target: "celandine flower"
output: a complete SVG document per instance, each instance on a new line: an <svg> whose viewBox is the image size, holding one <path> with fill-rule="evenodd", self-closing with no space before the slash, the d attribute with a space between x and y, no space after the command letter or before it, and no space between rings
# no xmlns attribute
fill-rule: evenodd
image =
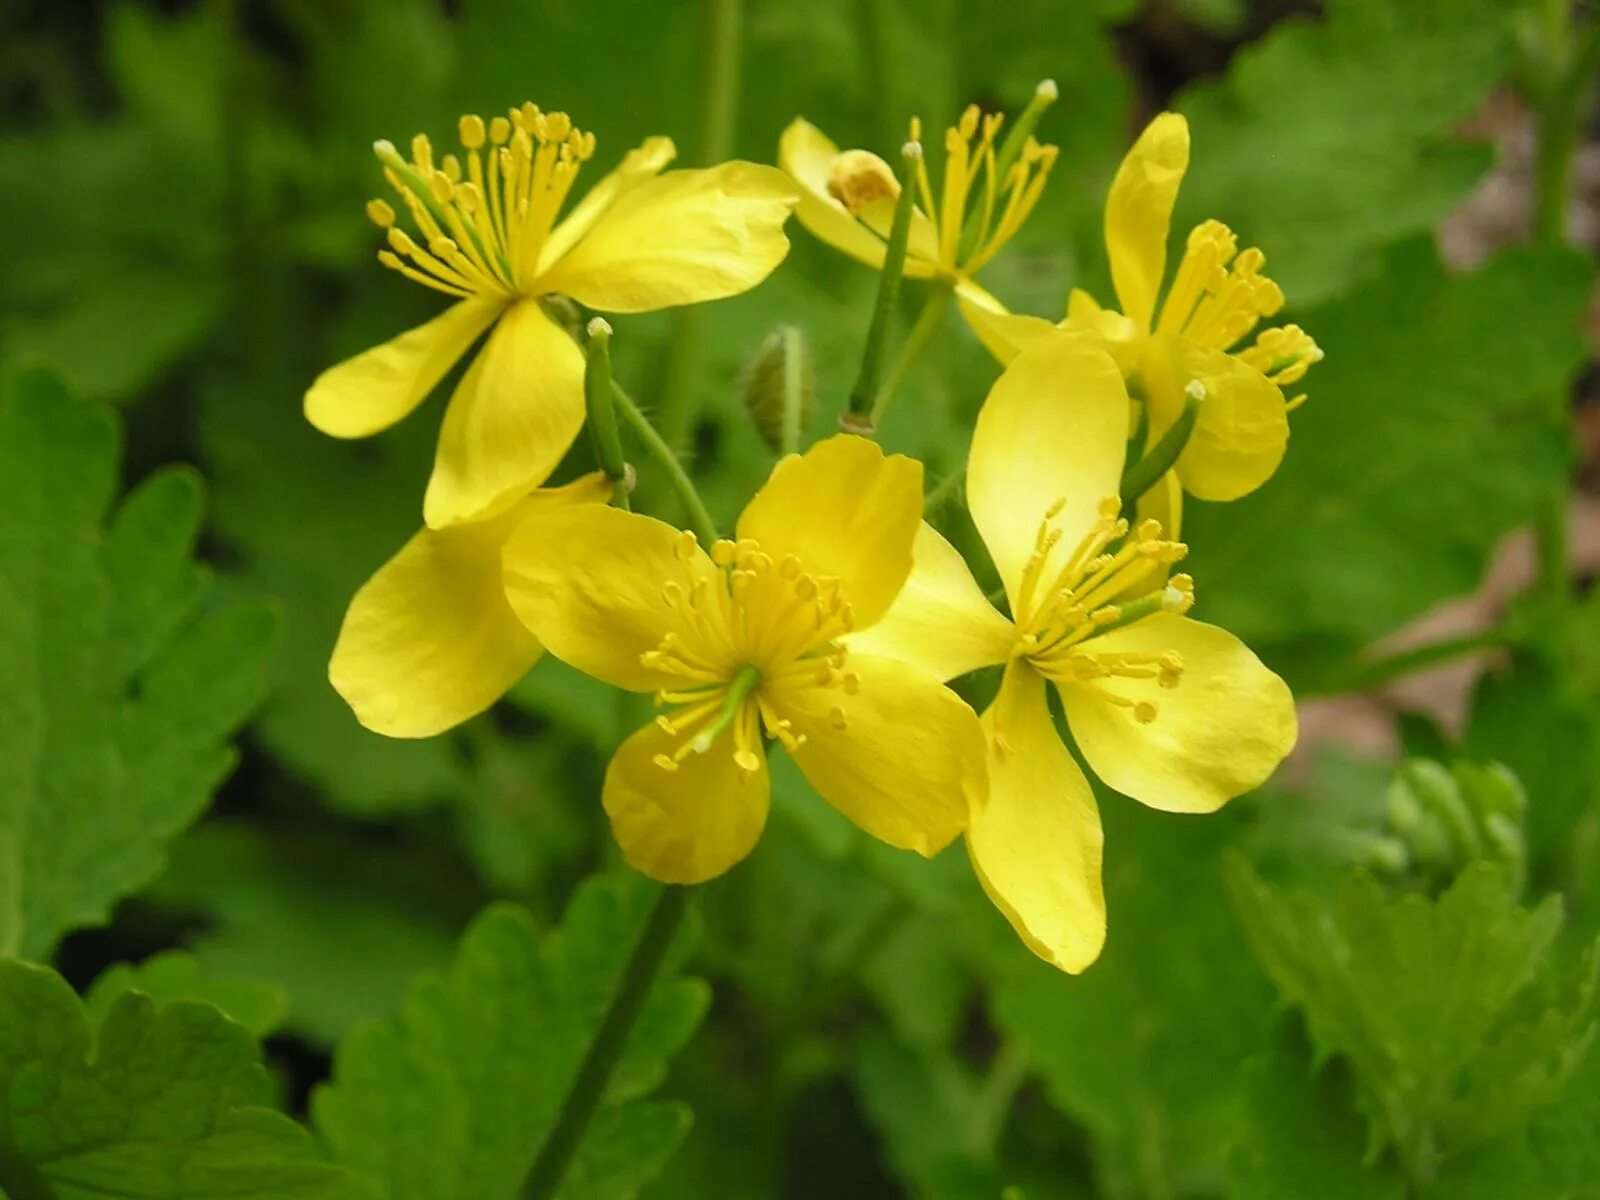
<svg viewBox="0 0 1600 1200"><path fill-rule="evenodd" d="M458 124L463 153L436 160L427 137L414 138L409 162L387 142L377 143L377 155L417 233L403 231L391 204L374 199L367 212L388 235L379 260L407 277L458 300L438 318L322 373L304 399L309 421L338 438L370 436L406 416L488 328L494 330L455 391L445 416L424 504L424 520L433 529L496 515L550 474L583 423L583 356L567 332L545 312L540 299L562 295L604 312L633 313L732 296L761 282L788 253L783 225L798 198L782 171L745 162L658 174L676 153L669 138L650 138L593 187L561 222L556 219L596 141L568 118L527 104L489 122L468 114Z"/></svg>
<svg viewBox="0 0 1600 1200"><path fill-rule="evenodd" d="M1236 236L1222 223L1209 219L1190 232L1185 253L1163 301L1157 304L1166 272L1166 246L1174 203L1189 161L1189 130L1183 116L1167 112L1154 119L1127 154L1112 183L1105 213L1105 239L1120 312L1103 308L1081 289L1070 293L1065 326L1091 330L1103 337L1125 374L1132 394L1146 405L1149 445L1180 420L1191 397L1199 402L1193 431L1175 466L1185 490L1204 500L1233 500L1259 487L1281 463L1289 432L1287 413L1304 400L1304 395L1286 402L1281 389L1302 379L1309 367L1324 356L1311 337L1294 324L1262 330L1249 346L1239 346L1264 317L1276 315L1285 301L1280 287L1260 273L1266 258L1256 247L1238 252ZM970 323L1002 362L1010 361L1020 346L1055 327L1041 318L996 313L992 306L963 304Z"/></svg>
<svg viewBox="0 0 1600 1200"><path fill-rule="evenodd" d="M1091 787L1056 733L1047 704L1047 684L1057 688L1073 738L1087 763L1107 785L1156 809L1206 813L1263 782L1296 741L1296 714L1288 687L1232 634L1183 616L1193 602L1192 580L1164 573L1185 551L1149 519L1132 528L1119 515L1118 486L1124 463L1127 403L1119 368L1090 334L1058 332L1028 344L994 386L977 420L966 475L970 511L1000 573L1013 615L1008 619L991 606L957 552L928 525L919 531L914 572L885 619L848 640L851 649L921 663L944 679L997 662L1006 666L998 697L982 717L989 739L989 798L974 810L967 838L971 857L988 894L1034 952L1067 971L1080 971L1097 957L1106 931L1101 879L1102 831Z"/></svg>
<svg viewBox="0 0 1600 1200"><path fill-rule="evenodd" d="M438 530L422 529L356 593L347 611L329 666L329 679L363 725L388 737L427 738L485 711L539 659L543 649L507 603L502 576L502 548L509 537L529 516L572 505L606 503L613 492L612 482L597 471L561 488L535 490L495 517Z"/></svg>
<svg viewBox="0 0 1600 1200"><path fill-rule="evenodd" d="M997 138L1003 123L1002 114L983 114L972 104L945 136L946 157L940 188L934 189L925 161L918 166L918 206L913 212L904 271L906 278L945 280L966 304L1005 311L973 278L1017 233L1038 202L1059 150L1026 137L1012 164L1001 167ZM888 162L864 149L841 150L816 127L798 117L781 136L778 161L802 189L796 216L813 234L874 269L882 266L900 184ZM1041 98L1054 99L1054 83L1041 84ZM920 121L912 120L910 139L920 141Z"/></svg>
<svg viewBox="0 0 1600 1200"><path fill-rule="evenodd" d="M663 882L693 883L719 875L748 854L763 828L771 792L764 739L780 741L818 792L864 830L890 844L931 856L957 836L984 792L983 736L973 711L921 666L843 649L842 637L876 622L888 609L909 573L922 504L922 466L857 437L839 435L782 461L741 515L734 540L719 541L708 556L692 535L657 520L611 508L572 507L528 520L505 547L506 582L511 605L550 652L598 679L633 692L653 693L664 712L621 745L607 769L602 801L628 863Z"/></svg>

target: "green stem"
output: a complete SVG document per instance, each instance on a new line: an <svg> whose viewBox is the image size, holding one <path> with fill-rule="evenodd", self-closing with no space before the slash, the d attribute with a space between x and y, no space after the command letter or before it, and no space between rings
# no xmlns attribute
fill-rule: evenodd
<svg viewBox="0 0 1600 1200"><path fill-rule="evenodd" d="M628 466L623 455L616 415L609 344L613 329L603 318L597 316L588 323L587 331L589 336L585 346L586 365L584 383L588 425L598 467L613 483L613 504L625 510L631 509L628 495L632 485Z"/></svg>
<svg viewBox="0 0 1600 1200"><path fill-rule="evenodd" d="M729 158L732 152L740 82L743 15L743 0L704 0L705 56L697 156L700 166L712 166ZM661 431L670 445L682 444L693 424L694 375L698 364L701 327L700 306L690 304L676 309L658 412Z"/></svg>
<svg viewBox="0 0 1600 1200"><path fill-rule="evenodd" d="M1463 656L1491 649L1505 649L1514 645L1514 640L1507 631L1497 629L1438 641L1364 663L1358 663L1342 674L1336 676L1314 691L1325 694L1373 690L1394 680Z"/></svg>
<svg viewBox="0 0 1600 1200"><path fill-rule="evenodd" d="M878 393L869 421L874 428L880 426L888 409L915 360L939 326L954 295L953 288L943 283L935 283L900 351L886 383Z"/></svg>
<svg viewBox="0 0 1600 1200"><path fill-rule="evenodd" d="M780 453L786 455L799 452L803 410L805 405L804 388L805 369L803 336L798 326L788 325L782 330L783 344L783 402L780 438Z"/></svg>
<svg viewBox="0 0 1600 1200"><path fill-rule="evenodd" d="M1125 512L1132 512L1138 500L1171 469L1186 446L1196 423L1201 401L1190 394L1180 416L1142 457L1125 470L1121 483L1121 496Z"/></svg>
<svg viewBox="0 0 1600 1200"><path fill-rule="evenodd" d="M592 1119L625 1046L629 1034L646 1001L651 986L686 915L689 889L665 884L658 895L608 1008L562 1105L557 1123L543 1144L529 1174L523 1194L529 1200L550 1200L554 1197Z"/></svg>
<svg viewBox="0 0 1600 1200"><path fill-rule="evenodd" d="M613 381L612 394L621 417L643 444L647 452L666 473L700 540L708 548L718 539L715 525L692 480L665 440L625 391Z"/></svg>
<svg viewBox="0 0 1600 1200"><path fill-rule="evenodd" d="M841 418L841 427L869 437L875 430L883 352L891 329L907 252L910 225L915 202L917 165L923 154L919 143L907 142L902 149L902 163L899 178L900 191L893 216L872 319L855 383L850 393L847 412Z"/></svg>
<svg viewBox="0 0 1600 1200"><path fill-rule="evenodd" d="M990 1064L988 1072L969 1112L966 1123L965 1138L968 1149L981 1159L991 1159L998 1144L1005 1119L1018 1091L1027 1078L1031 1067L1029 1055L1018 1042L1007 1040L1002 1045Z"/></svg>
<svg viewBox="0 0 1600 1200"><path fill-rule="evenodd" d="M965 477L965 468L961 467L949 474L924 495L924 515L936 513L961 490Z"/></svg>

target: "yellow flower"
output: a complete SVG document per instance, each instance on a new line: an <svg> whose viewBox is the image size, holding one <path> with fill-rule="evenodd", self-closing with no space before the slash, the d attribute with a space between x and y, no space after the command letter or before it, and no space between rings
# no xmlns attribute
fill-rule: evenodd
<svg viewBox="0 0 1600 1200"><path fill-rule="evenodd" d="M1207 813L1264 781L1296 741L1296 715L1288 687L1233 635L1182 615L1193 602L1193 581L1180 574L1163 583L1165 568L1185 552L1151 520L1132 528L1118 516L1118 485L1124 463L1127 403L1119 368L1091 335L1059 331L1025 346L991 391L976 423L966 475L970 512L1004 583L1011 619L992 608L956 550L926 524L918 534L913 573L883 622L850 638L850 649L919 663L946 679L986 665L1006 664L998 696L981 719L989 737L989 798L973 812L967 839L972 860L988 894L1035 953L1069 972L1085 969L1101 950L1106 924L1101 882L1102 831L1090 785L1055 731L1046 701L1046 683L1057 687L1072 735L1085 761L1107 785L1152 807L1173 812Z"/></svg>
<svg viewBox="0 0 1600 1200"><path fill-rule="evenodd" d="M1277 284L1260 273L1266 258L1256 247L1238 252L1236 235L1219 221L1205 221L1190 233L1182 260L1162 303L1157 302L1165 276L1167 239L1175 200L1189 161L1189 131L1183 116L1165 112L1151 122L1126 156L1111 185L1105 216L1105 235L1112 276L1121 311L1104 309L1084 291L1073 289L1063 325L1099 333L1123 369L1134 397L1145 402L1150 446L1182 416L1189 397L1199 400L1193 432L1175 467L1185 490L1204 500L1233 500L1259 487L1281 463L1289 433L1287 415L1305 396L1286 402L1281 388L1299 381L1323 355L1311 337L1294 324L1264 329L1249 346L1238 346L1264 317L1276 315L1285 300ZM1041 318L1003 313L962 300L969 323L1002 362L1008 362L1025 343L1056 327Z"/></svg>
<svg viewBox="0 0 1600 1200"><path fill-rule="evenodd" d="M1021 228L1038 201L1059 150L1028 137L1002 177L996 138L1004 121L1001 113L983 114L972 104L945 136L946 158L941 186L936 194L925 163L918 164L918 206L913 212L903 276L945 281L966 304L1005 312L1001 304L975 282L973 278ZM876 270L882 266L900 184L888 162L862 148L842 151L804 118L796 118L780 137L779 162L801 188L797 219L818 237ZM1053 82L1039 86L1043 101L1055 98ZM911 140L921 141L920 121L912 120Z"/></svg>
<svg viewBox="0 0 1600 1200"><path fill-rule="evenodd" d="M653 137L631 152L558 223L559 211L596 142L567 118L526 104L488 123L470 114L458 124L463 156L445 155L437 164L427 137L414 138L409 162L385 141L375 150L419 237L404 232L391 205L374 199L367 212L388 235L379 261L408 277L458 300L439 317L322 373L305 396L306 417L320 430L337 437L368 437L405 417L490 326L494 329L457 388L445 416L424 503L425 522L433 529L497 515L550 473L583 425L583 356L566 331L546 313L540 299L562 295L604 312L632 313L727 297L756 286L785 257L789 244L781 228L798 199L791 182L777 169L735 160L710 169L660 173L676 152L670 139Z"/></svg>
<svg viewBox="0 0 1600 1200"><path fill-rule="evenodd" d="M984 749L977 718L965 704L921 666L844 650L839 639L882 618L910 571L922 504L921 465L844 434L782 461L739 518L736 535L704 553L692 534L648 517L594 506L570 507L527 521L504 551L510 605L552 653L596 678L626 690L652 694L668 710L623 742L607 770L602 801L627 861L666 883L694 883L722 874L751 850L766 820L770 789L763 734L782 743L818 792L864 830L890 844L931 856L961 833L971 805L982 801Z"/></svg>
<svg viewBox="0 0 1600 1200"><path fill-rule="evenodd" d="M502 579L502 548L515 529L531 516L569 506L605 504L614 490L611 481L597 471L563 487L533 491L493 518L438 530L422 529L356 593L348 609L329 666L329 679L363 725L389 737L420 738L440 733L487 709L537 661L543 648L511 610Z"/></svg>

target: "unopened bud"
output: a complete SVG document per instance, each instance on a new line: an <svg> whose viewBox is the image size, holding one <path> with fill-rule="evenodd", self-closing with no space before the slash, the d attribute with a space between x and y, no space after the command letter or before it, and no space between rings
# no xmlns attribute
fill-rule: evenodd
<svg viewBox="0 0 1600 1200"><path fill-rule="evenodd" d="M796 433L802 433L809 427L814 415L815 403L814 361L807 341L799 328L780 327L768 335L745 369L741 387L744 404L763 440L775 451L781 451L786 443L784 431L791 362L791 349L798 349L796 411L791 419Z"/></svg>

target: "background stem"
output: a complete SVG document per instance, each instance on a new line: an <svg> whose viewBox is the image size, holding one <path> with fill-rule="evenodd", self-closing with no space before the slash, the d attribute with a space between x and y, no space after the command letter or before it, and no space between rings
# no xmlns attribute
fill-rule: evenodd
<svg viewBox="0 0 1600 1200"><path fill-rule="evenodd" d="M617 990L562 1106L560 1117L540 1150L523 1191L528 1200L548 1200L555 1196L625 1047L628 1036L687 911L689 889L664 884L651 909L639 939L619 981Z"/></svg>
<svg viewBox="0 0 1600 1200"><path fill-rule="evenodd" d="M740 84L744 0L704 0L705 50L700 115L700 134L695 156L697 166L710 166L728 159L732 155ZM664 372L665 381L657 411L661 434L671 446L681 445L694 424L694 376L698 367L701 320L699 305L686 305L675 310Z"/></svg>

